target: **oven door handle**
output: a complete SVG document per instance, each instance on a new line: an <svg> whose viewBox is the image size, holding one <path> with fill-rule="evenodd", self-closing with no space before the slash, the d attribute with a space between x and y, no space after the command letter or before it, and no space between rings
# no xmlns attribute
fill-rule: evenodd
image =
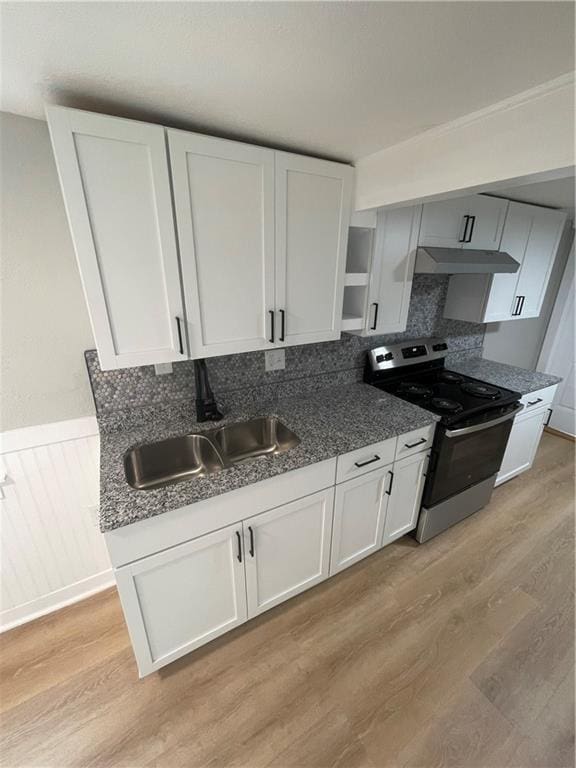
<svg viewBox="0 0 576 768"><path fill-rule="evenodd" d="M445 432L446 437L451 438L463 436L487 429L511 419L512 419L525 407L521 404L518 404L514 410L507 414L491 421L459 429L447 430Z"/></svg>

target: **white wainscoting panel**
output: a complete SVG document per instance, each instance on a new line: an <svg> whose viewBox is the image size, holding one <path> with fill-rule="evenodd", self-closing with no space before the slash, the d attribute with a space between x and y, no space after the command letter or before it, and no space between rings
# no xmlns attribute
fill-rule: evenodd
<svg viewBox="0 0 576 768"><path fill-rule="evenodd" d="M0 632L87 596L114 583L104 539L98 528L99 476L99 438L95 418L86 418L6 432L1 436L0 499Z"/></svg>

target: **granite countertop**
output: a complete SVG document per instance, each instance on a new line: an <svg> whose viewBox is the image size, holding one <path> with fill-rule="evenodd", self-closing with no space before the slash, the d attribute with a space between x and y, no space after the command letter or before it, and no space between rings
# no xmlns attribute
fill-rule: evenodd
<svg viewBox="0 0 576 768"><path fill-rule="evenodd" d="M264 457L245 462L203 478L185 481L154 490L136 491L129 486L124 476L123 457L128 449L140 444L181 434L214 428L214 423L196 424L189 412L187 417L181 414L168 420L163 409L149 411L134 424L126 423L122 429L114 431L101 430L100 529L107 531L209 498L296 469L331 458L376 442L434 423L439 419L429 412L368 385L358 383L349 386L323 390L307 398L291 398L264 405L255 404L227 416L218 425L240 421L256 416L275 415L299 436L301 441L299 445L283 454L273 457Z"/></svg>
<svg viewBox="0 0 576 768"><path fill-rule="evenodd" d="M474 358L451 363L447 366L451 370L479 379L491 384L519 392L523 395L559 383L562 379L553 375L525 369L481 358Z"/></svg>

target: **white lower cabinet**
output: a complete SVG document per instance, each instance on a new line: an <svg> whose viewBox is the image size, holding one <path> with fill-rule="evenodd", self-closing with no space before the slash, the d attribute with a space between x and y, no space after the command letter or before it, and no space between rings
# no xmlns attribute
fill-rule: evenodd
<svg viewBox="0 0 576 768"><path fill-rule="evenodd" d="M548 414L548 408L541 408L535 411L524 412L515 418L506 449L503 461L496 482L496 486L531 468L536 454L543 430L545 420Z"/></svg>
<svg viewBox="0 0 576 768"><path fill-rule="evenodd" d="M386 492L389 496L383 539L383 545L391 542L416 528L425 478L425 471L428 460L428 453L422 452L397 461L394 465L389 487Z"/></svg>
<svg viewBox="0 0 576 768"><path fill-rule="evenodd" d="M515 417L500 470L496 482L496 486L530 469L533 463L537 451L544 427L552 410L553 401L556 393L557 385L552 385L523 395L520 402L524 409Z"/></svg>
<svg viewBox="0 0 576 768"><path fill-rule="evenodd" d="M337 573L381 548L388 497L384 491L391 475L391 465L383 469L376 470L338 485L336 489L330 569L331 574Z"/></svg>
<svg viewBox="0 0 576 768"><path fill-rule="evenodd" d="M211 499L107 533L106 538L140 676L147 675L259 614L308 589L372 553L416 527L426 465L429 427L337 457L342 477L353 466L362 474L337 484L336 458ZM421 452L393 461L399 445L414 442L414 437L424 438ZM289 488L299 488L305 495L292 501ZM365 472L366 460L377 468ZM210 526L221 524L222 528L210 533ZM293 476L287 487L287 475Z"/></svg>
<svg viewBox="0 0 576 768"><path fill-rule="evenodd" d="M331 488L258 515L243 522L247 596L249 617L253 617L313 586L326 578L329 572L329 565L334 489Z"/></svg>
<svg viewBox="0 0 576 768"><path fill-rule="evenodd" d="M336 486L330 574L337 573L416 528L429 453L425 450L396 461L392 464ZM407 436L401 436L398 440L399 445Z"/></svg>
<svg viewBox="0 0 576 768"><path fill-rule="evenodd" d="M247 610L244 567L242 555L242 527L239 523L195 539L116 570L116 580L140 675L146 675L239 625L247 619Z"/></svg>

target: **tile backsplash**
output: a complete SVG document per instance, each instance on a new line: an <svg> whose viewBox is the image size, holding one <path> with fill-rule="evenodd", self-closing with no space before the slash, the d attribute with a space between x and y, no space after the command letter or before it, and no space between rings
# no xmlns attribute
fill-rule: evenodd
<svg viewBox="0 0 576 768"><path fill-rule="evenodd" d="M345 334L337 341L290 347L286 347L286 366L284 370L265 372L264 352L254 352L208 358L207 363L211 383L217 401L233 409L247 399L272 400L289 396L304 395L322 388L361 380L366 350L374 346L422 337L441 336L447 339L452 359L481 356L484 334L484 325L447 320L442 317L449 276L415 275L406 331L400 334L364 338ZM153 366L105 371L100 370L97 352L91 349L85 355L98 417L133 408L191 401L195 398L193 361L173 363L173 374L156 376Z"/></svg>

